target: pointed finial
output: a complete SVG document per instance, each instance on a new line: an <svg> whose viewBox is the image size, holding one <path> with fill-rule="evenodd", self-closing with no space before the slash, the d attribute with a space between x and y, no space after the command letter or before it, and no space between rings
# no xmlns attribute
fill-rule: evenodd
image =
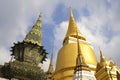
<svg viewBox="0 0 120 80"><path fill-rule="evenodd" d="M42 12L40 12L38 19L38 21L42 21Z"/></svg>
<svg viewBox="0 0 120 80"><path fill-rule="evenodd" d="M49 67L47 73L50 74L48 73L53 73L54 72L53 63L53 54L52 52L51 57Z"/></svg>
<svg viewBox="0 0 120 80"><path fill-rule="evenodd" d="M104 57L102 52L100 48L100 64L101 62L102 66L105 66L107 63L107 61L105 57Z"/></svg>
<svg viewBox="0 0 120 80"><path fill-rule="evenodd" d="M42 46L42 27L41 29L42 25L41 21L42 19L42 14L41 12L36 22L33 27L30 31L26 36L24 40L24 41L28 43L37 44L38 46Z"/></svg>
<svg viewBox="0 0 120 80"><path fill-rule="evenodd" d="M41 27L42 16L42 12L40 12L39 16L35 24L34 25L34 26Z"/></svg>
<svg viewBox="0 0 120 80"><path fill-rule="evenodd" d="M82 54L81 53L81 49L78 37L78 30L76 26L76 28L77 40L78 52L78 60L80 61L76 61L81 63L76 63L79 65L86 66L85 60Z"/></svg>
<svg viewBox="0 0 120 80"><path fill-rule="evenodd" d="M53 57L54 49L54 42L53 40L52 49L51 60L52 61L53 61Z"/></svg>
<svg viewBox="0 0 120 80"><path fill-rule="evenodd" d="M77 42L78 52L77 51L78 55L76 59L76 63L75 72L73 73L77 73L76 72L80 70L78 69L82 70L82 67L89 67L88 66L85 62L85 60L82 54L81 55L81 50L79 41L78 36L78 30L76 29L77 38ZM88 68L86 68L86 69L87 69ZM82 74L81 73L81 75L82 75Z"/></svg>
<svg viewBox="0 0 120 80"><path fill-rule="evenodd" d="M70 7L70 18L71 16L74 21L74 19L72 11L72 7Z"/></svg>
<svg viewBox="0 0 120 80"><path fill-rule="evenodd" d="M53 59L54 47L54 42L53 40L52 51L50 64L53 66Z"/></svg>
<svg viewBox="0 0 120 80"><path fill-rule="evenodd" d="M38 19L39 20L41 21L42 19L42 13L41 11Z"/></svg>
<svg viewBox="0 0 120 80"><path fill-rule="evenodd" d="M54 71L53 64L53 59L54 47L54 41L52 47L52 52L50 61L49 68L47 72L48 75L50 73L51 75Z"/></svg>
<svg viewBox="0 0 120 80"><path fill-rule="evenodd" d="M105 57L104 57L102 52L100 48L100 55L101 59L105 59Z"/></svg>
<svg viewBox="0 0 120 80"><path fill-rule="evenodd" d="M76 38L76 29L78 29L77 25L74 19L73 13L72 12L72 8L70 6L70 16L68 30L66 36L64 40L68 38L68 37L72 37ZM84 36L81 34L79 30L78 31L78 38L84 40L86 40Z"/></svg>
<svg viewBox="0 0 120 80"><path fill-rule="evenodd" d="M105 58L104 57L100 48L100 54L101 58Z"/></svg>

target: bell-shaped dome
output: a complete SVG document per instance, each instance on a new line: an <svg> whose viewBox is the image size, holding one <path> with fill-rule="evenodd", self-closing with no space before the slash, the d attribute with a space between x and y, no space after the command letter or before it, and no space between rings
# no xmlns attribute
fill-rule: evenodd
<svg viewBox="0 0 120 80"><path fill-rule="evenodd" d="M76 33L77 26L74 20L74 19L73 15L71 18L72 11L71 9L70 14L70 19L68 29L68 31L65 38L63 42L63 47L59 50L57 58L56 67L54 75L55 80L72 80L72 78L74 74L74 69L76 65L76 59L78 54L77 39L78 38L80 43L79 43L81 51L81 53L83 56L86 63L89 67L91 71L95 72L97 63L97 60L95 54L91 45L87 42L85 38L80 32L79 30L78 32L78 36Z"/></svg>

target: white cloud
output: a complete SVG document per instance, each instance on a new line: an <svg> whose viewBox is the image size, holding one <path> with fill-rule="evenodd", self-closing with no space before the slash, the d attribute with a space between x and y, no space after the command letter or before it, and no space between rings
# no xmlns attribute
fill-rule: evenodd
<svg viewBox="0 0 120 80"><path fill-rule="evenodd" d="M68 21L64 21L66 22L63 21L63 22L59 24L57 25L56 26L54 31L55 35L54 33L55 38L55 42L56 40L55 45L62 45L62 42L65 37L66 32L68 27L65 26L68 26Z"/></svg>

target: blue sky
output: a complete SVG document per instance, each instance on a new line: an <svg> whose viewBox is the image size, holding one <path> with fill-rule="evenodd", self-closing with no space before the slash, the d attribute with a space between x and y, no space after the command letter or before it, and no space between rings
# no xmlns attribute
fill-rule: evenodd
<svg viewBox="0 0 120 80"><path fill-rule="evenodd" d="M99 61L99 47L100 47L107 59L112 58L114 62L118 65L120 65L119 59L120 53L119 54L119 49L120 41L119 43L120 37L120 14L119 16L120 11L119 6L120 8L120 0L51 0L53 1L47 0L19 0L21 1L13 0L0 0L0 64L4 64L4 62L8 62L10 60L10 56L11 52L9 51L11 46L13 46L13 42L17 42L23 40L25 36L32 27L41 11L43 13L43 17L42 21L43 31L42 30L43 36L43 45L47 51L49 53L47 62L40 66L42 66L46 69L47 69L46 64L47 66L49 62L49 58L52 51L52 44L53 40L55 44L54 53L54 65L56 61L56 57L59 50L62 46L62 43L66 33L68 25L69 17L69 8L72 7L74 16L78 26L80 30L86 37L87 41L91 43L93 46L96 55Z"/></svg>

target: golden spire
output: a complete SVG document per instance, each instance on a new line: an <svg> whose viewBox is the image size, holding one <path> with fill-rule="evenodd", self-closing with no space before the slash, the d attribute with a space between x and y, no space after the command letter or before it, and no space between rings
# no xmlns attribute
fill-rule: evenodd
<svg viewBox="0 0 120 80"><path fill-rule="evenodd" d="M48 75L49 73L53 73L54 72L53 63L53 54L52 52L51 57L49 67L48 72L47 70Z"/></svg>
<svg viewBox="0 0 120 80"><path fill-rule="evenodd" d="M53 45L51 57L50 61L49 68L47 72L47 74L52 74L54 72L53 63L53 59L54 47L54 42Z"/></svg>
<svg viewBox="0 0 120 80"><path fill-rule="evenodd" d="M76 61L75 73L76 71L82 70L82 67L87 67L86 69L88 68L87 64L85 63L85 60L82 54L81 54L81 48L80 47L79 39L78 39L78 30L76 29L76 34L77 34L77 46L78 46L78 55ZM77 28L77 27L76 27Z"/></svg>
<svg viewBox="0 0 120 80"><path fill-rule="evenodd" d="M104 57L101 50L100 51L100 63L102 66L106 66L107 62L106 58Z"/></svg>
<svg viewBox="0 0 120 80"><path fill-rule="evenodd" d="M78 56L77 56L77 61L78 63L77 63L78 65L86 65L83 55L81 53L80 43L79 43L78 37L77 37L77 45L78 45ZM78 32L77 32L77 36L78 36ZM77 31L77 30L76 30Z"/></svg>
<svg viewBox="0 0 120 80"><path fill-rule="evenodd" d="M84 40L86 40L84 36L83 36L78 29L77 25L74 19L72 11L72 8L70 8L70 16L68 30L66 36L64 40L68 37L71 36L71 37L75 37L75 39L77 35L76 34L76 30L78 30L77 33L78 31L78 38Z"/></svg>
<svg viewBox="0 0 120 80"><path fill-rule="evenodd" d="M40 46L42 46L42 23L41 22L42 18L42 14L41 12L36 22L33 27L30 31L26 36L24 40L25 42L39 45Z"/></svg>

